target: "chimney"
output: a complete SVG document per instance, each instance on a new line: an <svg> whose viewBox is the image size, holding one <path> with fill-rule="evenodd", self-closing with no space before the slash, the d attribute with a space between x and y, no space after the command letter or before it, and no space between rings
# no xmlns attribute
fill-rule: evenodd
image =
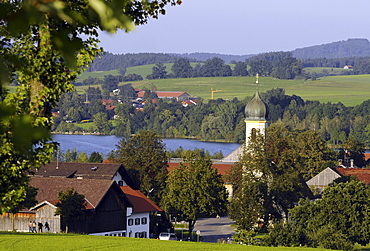
<svg viewBox="0 0 370 251"><path fill-rule="evenodd" d="M350 159L350 167L353 168L354 168L354 159Z"/></svg>
<svg viewBox="0 0 370 251"><path fill-rule="evenodd" d="M342 166L343 164L343 160L342 159L338 159L338 166Z"/></svg>

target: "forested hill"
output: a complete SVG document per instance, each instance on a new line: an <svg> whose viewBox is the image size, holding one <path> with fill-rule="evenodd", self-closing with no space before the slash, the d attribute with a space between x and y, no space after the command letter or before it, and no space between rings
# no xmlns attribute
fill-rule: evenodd
<svg viewBox="0 0 370 251"><path fill-rule="evenodd" d="M256 55L252 54L246 55L233 55L229 54L209 53L202 53L198 52L196 53L173 54L184 58L194 59L198 61L202 61L203 62L207 60L207 59L211 59L215 57L221 58L225 63L229 63L233 61L237 61L236 62L240 61L244 62L247 59Z"/></svg>
<svg viewBox="0 0 370 251"><path fill-rule="evenodd" d="M100 57L95 59L88 70L89 71L106 71L150 64L169 63L173 63L180 58L188 58L190 62L204 62L215 57L220 58L226 63L244 62L248 59L263 54L253 55L234 55L214 53L185 53L181 54L167 53L143 53L113 54L108 52ZM343 58L366 57L370 57L370 42L366 39L348 39L348 40L313 46L297 49L288 53L292 53L293 57L300 59L333 58Z"/></svg>
<svg viewBox="0 0 370 251"><path fill-rule="evenodd" d="M346 41L341 41L325 44L296 49L296 50L292 51L294 57L299 59L320 58L333 58L356 57L363 57L370 56L370 42L366 39L349 39Z"/></svg>
<svg viewBox="0 0 370 251"><path fill-rule="evenodd" d="M88 71L106 71L118 69L123 69L129 67L151 64L166 63L172 63L179 59L180 57L172 54L156 53L140 53L132 54L134 53L122 54L114 54L107 52L105 54L95 58L94 61L88 69ZM194 59L189 61L195 61Z"/></svg>

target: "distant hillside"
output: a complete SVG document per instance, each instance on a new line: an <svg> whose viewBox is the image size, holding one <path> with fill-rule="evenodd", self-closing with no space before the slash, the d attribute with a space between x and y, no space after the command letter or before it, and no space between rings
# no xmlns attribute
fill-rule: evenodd
<svg viewBox="0 0 370 251"><path fill-rule="evenodd" d="M198 61L204 62L205 61L208 59L211 59L215 57L221 58L226 63L231 63L231 61L236 61L236 62L240 61L244 62L247 59L254 56L254 54L246 55L232 55L228 54L210 53L202 53L196 52L198 53L190 53L176 54L172 54L174 55L185 58L194 59Z"/></svg>
<svg viewBox="0 0 370 251"><path fill-rule="evenodd" d="M296 49L296 50L292 51L294 57L301 59L320 58L333 58L356 57L363 57L370 56L370 42L366 39L349 39L346 41L341 41L325 44Z"/></svg>
<svg viewBox="0 0 370 251"><path fill-rule="evenodd" d="M113 54L108 52L100 58L96 58L88 70L89 72L98 71L107 71L143 65L163 63L173 63L180 58L188 58L190 62L202 62L215 57L221 58L226 64L236 61L236 62L240 61L244 62L249 58L263 54L236 55L213 53L185 53L181 54L169 53L139 53L117 54ZM291 52L294 57L301 59L334 58L370 57L370 42L366 39L357 39L349 39L346 41L341 41L325 44L296 49Z"/></svg>
<svg viewBox="0 0 370 251"><path fill-rule="evenodd" d="M89 72L98 71L107 71L125 68L137 66L153 64L162 63L172 63L179 59L179 57L175 55L171 54L157 53L140 53L132 54L134 53L120 54L114 54L107 52L108 53L95 58L94 61L88 69ZM193 59L189 61L194 61Z"/></svg>

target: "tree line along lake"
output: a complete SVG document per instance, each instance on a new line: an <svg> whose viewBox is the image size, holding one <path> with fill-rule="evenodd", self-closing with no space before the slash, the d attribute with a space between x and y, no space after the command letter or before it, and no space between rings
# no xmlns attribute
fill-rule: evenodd
<svg viewBox="0 0 370 251"><path fill-rule="evenodd" d="M57 134L53 134L52 137L53 141L58 142L60 151L64 153L69 149L71 150L75 148L77 152L84 152L88 155L95 151L103 154L104 158L113 150L117 150L116 146L122 137L111 135L106 136L98 135L85 135ZM209 142L201 141L190 139L162 139L165 146L168 151L175 150L180 147L188 150L201 149L208 150L211 155L212 155L216 152L222 151L223 156L226 156L241 145L236 143L213 142Z"/></svg>

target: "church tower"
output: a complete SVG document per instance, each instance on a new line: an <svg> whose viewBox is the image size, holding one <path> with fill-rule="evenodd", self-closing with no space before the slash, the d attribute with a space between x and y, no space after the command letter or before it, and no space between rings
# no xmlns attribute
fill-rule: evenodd
<svg viewBox="0 0 370 251"><path fill-rule="evenodd" d="M257 89L255 95L252 100L248 103L245 109L245 113L246 119L245 117L246 129L246 146L248 145L248 141L250 137L255 131L259 130L261 132L260 133L264 134L267 127L267 122L266 118L268 114L267 106L262 100L259 93L258 86L258 73L256 76L256 81Z"/></svg>
<svg viewBox="0 0 370 251"><path fill-rule="evenodd" d="M256 88L256 92L252 100L246 105L245 109L245 113L246 133L245 144L240 146L228 155L221 160L221 162L234 162L238 161L240 157L243 153L244 146L248 146L248 141L250 137L255 131L259 130L263 135L268 125L266 118L267 118L268 112L267 106L262 100L259 93L258 86L258 73L256 77L256 82L257 86Z"/></svg>

